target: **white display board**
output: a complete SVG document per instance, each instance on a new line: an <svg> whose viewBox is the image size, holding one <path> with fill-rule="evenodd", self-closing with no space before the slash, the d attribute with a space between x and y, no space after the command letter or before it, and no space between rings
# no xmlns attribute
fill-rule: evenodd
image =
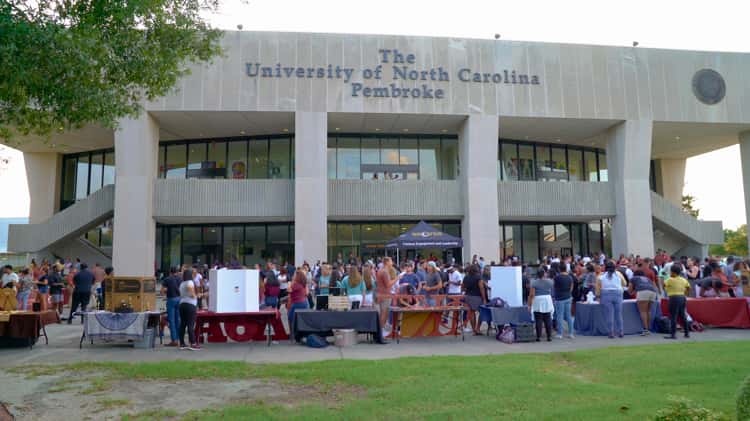
<svg viewBox="0 0 750 421"><path fill-rule="evenodd" d="M491 290L490 299L498 297L506 301L510 306L515 307L523 306L522 293L522 268L519 266L491 266L491 277L489 284Z"/></svg>
<svg viewBox="0 0 750 421"><path fill-rule="evenodd" d="M209 271L209 311L220 313L237 312L255 312L259 311L259 270L247 270L220 269Z"/></svg>

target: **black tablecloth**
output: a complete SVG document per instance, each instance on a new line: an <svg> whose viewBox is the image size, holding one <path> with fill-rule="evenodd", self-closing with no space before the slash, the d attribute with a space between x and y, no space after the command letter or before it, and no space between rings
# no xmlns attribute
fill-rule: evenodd
<svg viewBox="0 0 750 421"><path fill-rule="evenodd" d="M317 334L323 336L333 336L332 329L353 329L360 333L364 333L373 334L376 341L381 342L382 338L378 312L373 309L358 309L360 310L341 311L295 310L292 331L292 335L296 341L309 334Z"/></svg>
<svg viewBox="0 0 750 421"><path fill-rule="evenodd" d="M578 335L589 336L605 336L609 335L610 331L606 321L605 308L599 303L592 304L576 303L576 313L574 321L575 330ZM636 300L625 300L622 305L623 329L625 335L632 335L641 333L643 329L639 311L637 307ZM654 303L652 306L651 323L652 330L654 330L654 321L660 312L658 304Z"/></svg>

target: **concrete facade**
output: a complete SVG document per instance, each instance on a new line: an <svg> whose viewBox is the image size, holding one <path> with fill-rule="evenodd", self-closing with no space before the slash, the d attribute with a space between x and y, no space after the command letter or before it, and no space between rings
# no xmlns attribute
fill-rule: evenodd
<svg viewBox="0 0 750 421"><path fill-rule="evenodd" d="M741 133L739 137L740 143L742 170L743 183L745 203L745 210L747 217L747 221L750 221L750 131L746 131ZM750 247L750 235L747 241Z"/></svg>
<svg viewBox="0 0 750 421"><path fill-rule="evenodd" d="M582 223L603 219L612 220L612 253L650 255L662 244L671 252L703 250L706 244L722 241L721 224L697 220L679 212L686 158L742 141L743 164L750 161L750 88L743 82L750 71L750 55L725 53L467 39L388 36L252 32L227 32L221 41L226 53L210 64L190 66L191 74L180 80L171 95L146 103L140 118L123 120L109 142L98 131L66 134L66 142L78 151L114 146L116 159L113 262L117 274L139 276L153 274L155 255L155 224L207 224L273 222L294 223L295 264L328 259L327 223L345 221L418 221L422 219L461 222L465 260L477 253L488 261L500 259L500 222ZM327 138L334 133L452 136L458 138L458 173L454 178L404 180L392 184L362 179L332 179L328 173ZM280 135L294 135L293 177L286 179L162 179L157 176L158 142L219 139L249 135ZM557 182L498 180L498 138L551 145L606 150L605 180ZM26 152L30 191L33 184L31 226L11 228L9 249L38 252L54 244L43 237L51 228L63 240L98 221L68 229L55 212L60 185L60 160L55 149L31 142ZM705 67L719 72L727 94L712 106L696 99L694 75ZM85 217L86 204L95 202L94 195L69 208ZM650 191L650 161L657 167L657 194ZM750 170L743 166L746 196L750 198Z"/></svg>

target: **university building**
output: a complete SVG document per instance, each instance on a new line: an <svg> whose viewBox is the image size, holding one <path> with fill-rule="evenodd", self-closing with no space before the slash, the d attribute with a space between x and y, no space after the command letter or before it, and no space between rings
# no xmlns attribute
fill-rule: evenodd
<svg viewBox="0 0 750 421"><path fill-rule="evenodd" d="M119 275L152 275L155 269L182 263L238 262L249 265L270 258L315 262L341 255L383 255L386 242L423 219L464 240L464 249L415 251L466 260L476 253L490 262L512 254L530 263L548 254L632 253L650 257L658 248L681 255L706 255L708 245L724 242L721 222L699 220L680 211L686 158L738 143L742 149L746 198L750 193L750 55L744 54L489 40L390 36L252 32L227 32L222 40L226 55L207 65L195 65L169 96L144 104L145 112L137 119L123 119L117 132L95 126L56 135L50 140L28 139L22 143L31 199L30 224L10 226L8 250L112 264ZM721 167L705 169L706 176L721 180Z"/></svg>

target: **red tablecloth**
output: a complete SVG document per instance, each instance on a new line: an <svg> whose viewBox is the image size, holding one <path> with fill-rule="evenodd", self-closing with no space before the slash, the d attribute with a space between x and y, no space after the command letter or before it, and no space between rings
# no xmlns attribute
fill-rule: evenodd
<svg viewBox="0 0 750 421"><path fill-rule="evenodd" d="M693 319L703 324L711 326L720 327L750 328L750 308L746 298L687 298L687 312ZM663 315L669 315L668 304L668 299L661 299L661 307Z"/></svg>
<svg viewBox="0 0 750 421"><path fill-rule="evenodd" d="M274 332L272 340L287 340L289 337L280 318L280 313L276 310L263 310L258 312L228 313L218 313L206 311L198 311L196 319L196 335L201 341L203 332L208 334L207 341L211 343L223 343L230 339L236 342L263 341L267 339L265 330L266 324L270 323ZM237 329L241 326L244 328L242 333Z"/></svg>

